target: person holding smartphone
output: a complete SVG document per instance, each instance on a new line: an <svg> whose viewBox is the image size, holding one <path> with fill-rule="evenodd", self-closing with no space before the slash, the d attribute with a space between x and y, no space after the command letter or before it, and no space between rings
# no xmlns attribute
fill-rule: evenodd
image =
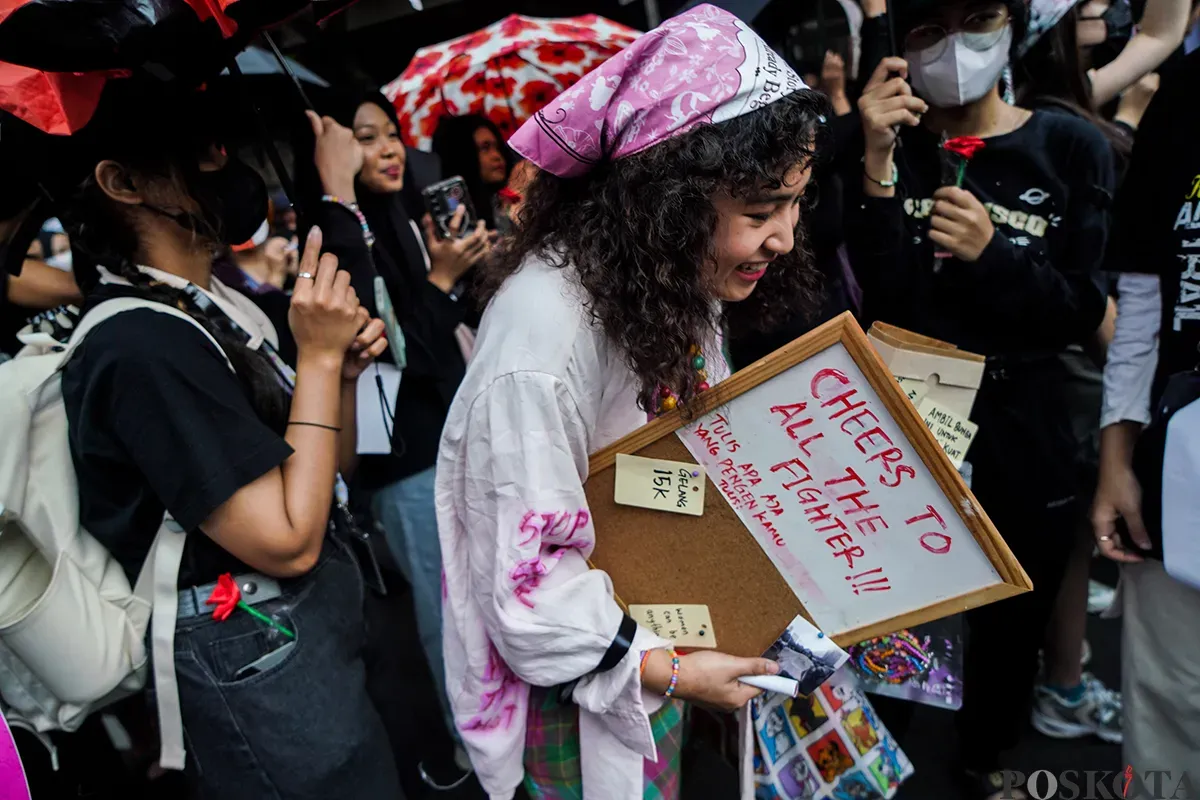
<svg viewBox="0 0 1200 800"><path fill-rule="evenodd" d="M469 233L461 229L462 216L451 220L451 237L441 236L428 214L418 223L410 215L411 174L394 107L376 92L335 101L330 117L309 112L311 167L298 166L298 179L315 223L323 229L325 250L336 255L366 307L374 314L389 306L394 312L396 330L390 332L393 357L403 360L398 395L378 399L392 433L391 455L363 457L356 486L370 493L373 516L382 525L393 557L412 590L420 639L442 703L446 708L441 638L441 563L434 504L434 469L439 439L450 405L466 370L466 354L461 344L464 325L478 316L466 293L469 271L487 254L490 242L482 221ZM465 756L458 758L458 767L468 768Z"/></svg>
<svg viewBox="0 0 1200 800"><path fill-rule="evenodd" d="M970 418L980 427L967 459L973 469L972 488L1033 582L1034 592L967 612L972 637L965 655L965 699L959 716L962 783L972 797L998 797L1002 786L1001 753L1016 742L1027 717L1043 636L1072 547L1077 498L1075 448L1064 390L1065 369L1057 356L1069 344L1089 339L1104 319L1107 297L1095 281L1104 250L1114 178L1112 149L1101 133L1083 119L1054 111L1022 109L1002 100L999 83L1026 25L1026 4L1018 0L920 0L905 4L894 24L905 56L884 58L859 99L863 136L862 157L845 186L858 191L845 203L851 262L862 285L865 317L895 324L987 356L987 370ZM967 165L962 185L943 185L943 137L977 137L981 145Z"/></svg>

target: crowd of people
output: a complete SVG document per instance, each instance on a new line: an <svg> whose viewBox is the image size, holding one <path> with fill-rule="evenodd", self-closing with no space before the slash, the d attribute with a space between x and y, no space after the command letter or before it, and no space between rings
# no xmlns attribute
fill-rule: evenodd
<svg viewBox="0 0 1200 800"><path fill-rule="evenodd" d="M1200 4L1174 0L912 0L864 0L859 63L837 53L794 71L743 22L708 5L671 17L558 96L508 140L483 116L443 117L429 153L405 146L395 106L377 91L339 91L294 126L294 197L271 193L262 174L224 144L209 100L135 77L109 87L96 118L22 179L54 203L32 242L22 241L31 191L0 198L0 235L20 269L0 284L0 361L43 332L69 335L78 318L118 298L150 301L107 319L71 348L60 378L82 527L110 553L133 587L159 554L164 517L183 531L173 640L150 634L156 675L172 656L187 789L197 797L396 798L477 779L490 798L679 798L688 704L736 713L760 692L737 678L778 672L775 662L706 651L683 653L624 614L605 575L587 563L595 542L585 493L588 456L839 313L890 323L987 357L986 373L970 418L980 427L963 474L1035 586L1032 592L970 611L955 766L963 798L1023 797L1006 779L1006 756L1030 721L1042 735L1119 742L1136 772L1200 767L1200 638L1190 627L1200 584L1163 556L1162 531L1172 516L1160 483L1195 477L1162 471L1168 419L1198 396L1186 381L1200 357ZM1122 692L1083 671L1090 567L1095 551L1122 564ZM411 614L442 717L418 722L394 701L394 642L396 614ZM941 154L946 137L976 137L981 144L958 181L946 181ZM468 194L447 219L434 218L425 191L456 175ZM415 764L406 755L425 727L448 733L446 757ZM248 610L218 621L206 601L229 575ZM879 700L879 714L895 733L909 726L910 704ZM126 703L125 726L158 748L154 725ZM778 69L759 76L738 70L752 50ZM169 750L161 684L156 687L164 755ZM408 586L412 611L391 601Z"/></svg>

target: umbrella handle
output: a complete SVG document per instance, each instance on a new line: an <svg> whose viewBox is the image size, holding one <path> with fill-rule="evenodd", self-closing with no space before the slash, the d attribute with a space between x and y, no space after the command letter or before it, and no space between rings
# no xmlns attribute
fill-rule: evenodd
<svg viewBox="0 0 1200 800"><path fill-rule="evenodd" d="M242 99L249 103L253 112L257 130L262 145L265 149L282 189L297 210L303 213L294 185L283 161L268 130L259 105L254 100L250 91L242 91ZM240 83L240 87L245 90L245 77L234 58L230 61L229 66L230 73Z"/></svg>
<svg viewBox="0 0 1200 800"><path fill-rule="evenodd" d="M316 108L307 95L298 77L291 68L287 60L283 55L271 36L268 32L264 31L260 34L266 42L282 69L289 77L300 95L303 102L308 109L315 112Z"/></svg>

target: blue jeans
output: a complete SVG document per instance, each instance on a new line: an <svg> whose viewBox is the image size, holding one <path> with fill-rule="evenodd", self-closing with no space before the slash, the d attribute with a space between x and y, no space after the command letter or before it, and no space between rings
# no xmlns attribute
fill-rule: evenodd
<svg viewBox="0 0 1200 800"><path fill-rule="evenodd" d="M372 512L377 522L383 527L389 548L400 570L411 587L420 641L436 685L447 728L452 735L457 736L447 702L442 646L441 561L434 497L435 468L429 468L375 491L371 500Z"/></svg>
<svg viewBox="0 0 1200 800"><path fill-rule="evenodd" d="M362 653L365 637L363 613L364 585L357 563L344 544L328 538L318 566L305 576L281 582L282 596L254 607L295 632L295 645L283 661L249 677L237 677L238 670L289 641L280 633L239 608L223 623L206 614L178 620L175 637L175 656L188 759L186 771L195 796L225 800L396 800L403 797L388 737L368 694Z"/></svg>

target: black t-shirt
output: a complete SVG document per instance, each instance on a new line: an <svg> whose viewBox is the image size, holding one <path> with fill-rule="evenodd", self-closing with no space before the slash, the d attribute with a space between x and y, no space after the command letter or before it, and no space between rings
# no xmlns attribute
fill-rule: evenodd
<svg viewBox="0 0 1200 800"><path fill-rule="evenodd" d="M896 198L867 198L862 195L861 163L855 159L853 175L846 175L847 243L853 268L863 287L864 315L951 342L967 350L987 355L1049 356L1093 333L1102 319L1106 300L1096 281L1103 256L1114 181L1113 154L1108 142L1094 126L1070 114L1038 109L1024 125L1010 133L989 138L966 168L964 185L988 209L997 233L975 263L949 258L935 271L935 245L928 237L934 192L942 185L938 136L924 128L904 129L896 161L901 176Z"/></svg>
<svg viewBox="0 0 1200 800"><path fill-rule="evenodd" d="M199 531L198 526L237 491L282 463L293 452L286 442L257 417L242 386L212 342L187 321L148 309L137 309L109 319L90 334L64 369L62 383L71 451L79 483L81 524L112 553L134 582L166 510L189 532L179 579L181 588L211 582L224 572L245 572L251 570ZM89 299L89 306L124 290L104 287Z"/></svg>
<svg viewBox="0 0 1200 800"><path fill-rule="evenodd" d="M1162 320L1156 385L1161 386L1165 377L1200 364L1200 222L1200 107L1196 102L1196 92L1200 90L1200 50L1189 55L1156 95L1139 128L1129 171L1116 201L1112 243L1107 256L1107 268L1115 272L1139 272L1159 275L1162 297Z"/></svg>

